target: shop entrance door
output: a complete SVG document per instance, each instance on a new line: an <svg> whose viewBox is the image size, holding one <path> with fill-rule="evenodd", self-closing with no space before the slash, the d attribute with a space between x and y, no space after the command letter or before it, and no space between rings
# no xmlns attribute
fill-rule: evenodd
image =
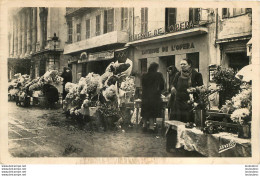
<svg viewBox="0 0 260 176"><path fill-rule="evenodd" d="M173 55L169 55L171 56L166 56L160 57L159 64L159 68L161 73L162 73L165 80L166 85L165 85L167 89L168 90L170 86L171 83L170 82L171 79L169 73L168 75L167 68L170 66L175 66L175 56Z"/></svg>
<svg viewBox="0 0 260 176"><path fill-rule="evenodd" d="M228 53L227 56L229 60L229 67L234 69L235 72L239 71L241 69L245 66L249 64L249 58L246 53L247 52L241 52L237 53Z"/></svg>

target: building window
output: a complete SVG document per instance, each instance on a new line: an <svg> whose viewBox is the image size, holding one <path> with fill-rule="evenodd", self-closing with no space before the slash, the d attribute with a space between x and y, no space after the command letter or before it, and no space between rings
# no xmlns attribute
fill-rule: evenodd
<svg viewBox="0 0 260 176"><path fill-rule="evenodd" d="M190 59L191 59L192 63L192 67L197 71L199 72L199 52L195 52L197 53L187 53L186 57Z"/></svg>
<svg viewBox="0 0 260 176"><path fill-rule="evenodd" d="M68 43L72 43L73 28L73 24L71 19L70 18L67 22L67 26L68 30L67 33L68 31L68 40L67 38Z"/></svg>
<svg viewBox="0 0 260 176"><path fill-rule="evenodd" d="M121 8L121 30L127 30L128 20L128 8Z"/></svg>
<svg viewBox="0 0 260 176"><path fill-rule="evenodd" d="M141 8L141 33L143 34L148 32L148 8Z"/></svg>
<svg viewBox="0 0 260 176"><path fill-rule="evenodd" d="M77 31L77 41L81 41L81 23L79 23L78 25L77 23L77 28L76 33Z"/></svg>
<svg viewBox="0 0 260 176"><path fill-rule="evenodd" d="M112 32L114 29L114 9L109 9L111 10L105 10L104 13L104 33Z"/></svg>
<svg viewBox="0 0 260 176"><path fill-rule="evenodd" d="M227 18L239 16L244 14L252 12L251 11L251 9L249 8L232 8L234 9L230 8L223 8L222 11L222 18Z"/></svg>
<svg viewBox="0 0 260 176"><path fill-rule="evenodd" d="M101 33L101 29L100 31L101 27L100 29L101 24L100 23L101 15L97 15L99 16L96 16L96 36L100 35Z"/></svg>
<svg viewBox="0 0 260 176"><path fill-rule="evenodd" d="M86 39L90 38L90 19L89 19L87 20L86 21Z"/></svg>
<svg viewBox="0 0 260 176"><path fill-rule="evenodd" d="M165 22L166 30L169 31L169 26L174 26L176 23L177 9L175 8L166 8L165 15L165 19L166 17Z"/></svg>
<svg viewBox="0 0 260 176"><path fill-rule="evenodd" d="M200 9L198 8L189 8L189 21L193 23L194 24L198 24L200 19Z"/></svg>
<svg viewBox="0 0 260 176"><path fill-rule="evenodd" d="M222 11L222 18L228 18L229 16L229 9L227 8L223 8Z"/></svg>
<svg viewBox="0 0 260 176"><path fill-rule="evenodd" d="M146 59L142 59L138 60L140 61L140 68L141 74L148 72L147 71L147 59L145 58Z"/></svg>
<svg viewBox="0 0 260 176"><path fill-rule="evenodd" d="M233 16L238 16L246 13L246 9L244 8L233 8Z"/></svg>

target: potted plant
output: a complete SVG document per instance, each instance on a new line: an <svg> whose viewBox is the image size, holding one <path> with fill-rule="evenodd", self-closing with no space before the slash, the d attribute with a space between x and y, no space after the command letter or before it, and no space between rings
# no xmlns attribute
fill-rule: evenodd
<svg viewBox="0 0 260 176"><path fill-rule="evenodd" d="M218 65L216 69L213 73L213 81L220 87L219 96L219 107L220 109L222 105L225 104L225 101L230 99L239 92L240 88L240 86L242 83L242 82L238 77L237 79L235 71L231 68L226 68L219 66Z"/></svg>

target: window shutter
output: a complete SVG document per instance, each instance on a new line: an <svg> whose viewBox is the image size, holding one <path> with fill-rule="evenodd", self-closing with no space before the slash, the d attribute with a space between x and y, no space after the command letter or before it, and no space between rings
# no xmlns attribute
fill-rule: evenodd
<svg viewBox="0 0 260 176"><path fill-rule="evenodd" d="M104 33L107 33L107 10L105 10L104 13Z"/></svg>

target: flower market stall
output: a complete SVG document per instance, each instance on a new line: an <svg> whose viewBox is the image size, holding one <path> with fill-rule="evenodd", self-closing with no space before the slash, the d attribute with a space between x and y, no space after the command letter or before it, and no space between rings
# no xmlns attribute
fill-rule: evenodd
<svg viewBox="0 0 260 176"><path fill-rule="evenodd" d="M17 106L18 105L29 106L30 102L30 97L26 88L26 86L31 80L29 75L22 75L19 73L14 75L15 78L9 83L8 88L8 100L11 101L16 101Z"/></svg>
<svg viewBox="0 0 260 176"><path fill-rule="evenodd" d="M120 126L128 121L130 124L130 119L125 118L125 114L122 109L128 103L133 100L134 94L135 92L134 77L130 76L132 69L132 60L127 59L125 63L112 62L106 69L105 73L101 75L93 73L89 73L86 77L82 77L77 84L71 83L66 83L65 88L68 93L63 103L63 108L67 115L73 118L75 121L87 123L88 122L92 123L92 126L99 128L100 127L105 129L112 129Z"/></svg>
<svg viewBox="0 0 260 176"><path fill-rule="evenodd" d="M189 103L193 106L194 116L194 123L184 123L176 121L166 121L167 130L166 134L167 138L167 150L174 146L176 148L185 147L183 148L189 151L196 151L206 156L225 156L229 157L233 156L240 157L251 157L251 131L252 109L252 89L251 82L237 78L235 72L231 69L218 67L215 72L213 78L217 84L217 88L211 89L210 87L202 86L193 88L193 86L187 90L190 95ZM209 100L210 94L217 92L221 94L219 110L211 110Z"/></svg>
<svg viewBox="0 0 260 176"><path fill-rule="evenodd" d="M50 70L52 71L47 71L43 76L36 78L32 80L31 79L29 75L25 75L17 74L15 75L15 79L10 82L9 85L8 89L9 93L9 100L15 100L17 105L20 105L28 107L31 104L36 105L34 104L38 104L38 102L43 102L39 104L43 106L44 106L46 98L43 91L43 87L46 85L51 85L55 87L61 94L62 90L62 84L63 78L60 77L58 71L56 70Z"/></svg>

